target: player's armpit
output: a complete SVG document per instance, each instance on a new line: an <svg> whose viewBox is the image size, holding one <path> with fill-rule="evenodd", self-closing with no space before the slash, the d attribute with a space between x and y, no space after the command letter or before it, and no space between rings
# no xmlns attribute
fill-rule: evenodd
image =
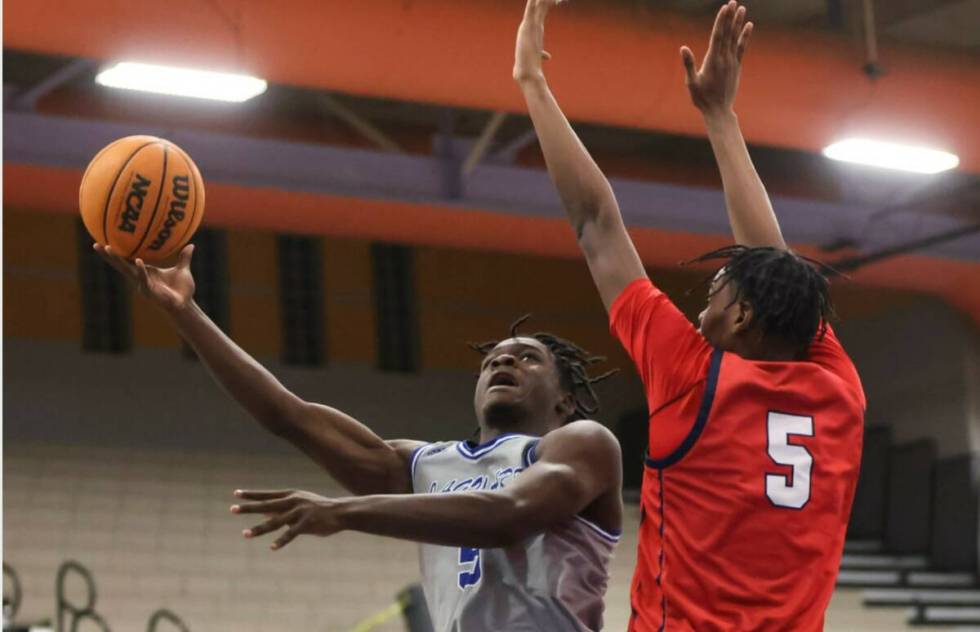
<svg viewBox="0 0 980 632"><path fill-rule="evenodd" d="M339 410L327 406L300 401L289 414L290 419L281 435L314 460L346 489L355 495L410 493L412 489L408 461L411 451L406 445L418 442L387 442L362 423Z"/></svg>

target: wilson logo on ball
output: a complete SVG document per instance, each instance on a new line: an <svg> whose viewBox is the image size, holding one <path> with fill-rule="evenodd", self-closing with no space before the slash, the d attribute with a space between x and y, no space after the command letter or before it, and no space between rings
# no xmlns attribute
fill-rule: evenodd
<svg viewBox="0 0 980 632"><path fill-rule="evenodd" d="M131 188L126 198L126 208L124 212L121 216L121 222L117 229L134 234L137 222L138 222L145 198L152 181L137 173L134 180Z"/></svg>
<svg viewBox="0 0 980 632"><path fill-rule="evenodd" d="M185 218L185 211L190 192L190 183L188 176L174 176L173 181L172 198L166 219L156 238L148 247L150 250L158 250L165 244L172 234L172 229L181 221Z"/></svg>
<svg viewBox="0 0 980 632"><path fill-rule="evenodd" d="M167 140L152 136L140 135L122 138L104 147L92 160L83 175L79 190L79 206L85 228L96 242L109 246L122 256L131 261L141 258L151 265L168 265L193 236L201 223L205 204L205 188L199 171L189 156L180 148Z"/></svg>

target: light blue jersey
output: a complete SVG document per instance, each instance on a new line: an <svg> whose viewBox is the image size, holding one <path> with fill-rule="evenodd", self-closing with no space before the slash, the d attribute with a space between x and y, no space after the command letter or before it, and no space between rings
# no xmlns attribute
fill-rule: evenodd
<svg viewBox="0 0 980 632"><path fill-rule="evenodd" d="M608 566L620 533L610 533L581 517L576 518L507 548L481 549L420 545L420 566L428 606L436 632L573 632L598 631L602 628L603 598L608 584ZM415 451L411 462L414 493L450 493L474 490L494 490L504 487L535 461L534 450L540 437L506 433L483 445L466 442L444 442L425 445Z"/></svg>

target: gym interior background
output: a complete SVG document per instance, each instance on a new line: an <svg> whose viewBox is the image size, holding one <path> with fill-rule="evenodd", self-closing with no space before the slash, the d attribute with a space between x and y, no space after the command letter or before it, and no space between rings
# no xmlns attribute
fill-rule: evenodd
<svg viewBox="0 0 980 632"><path fill-rule="evenodd" d="M3 550L8 623L97 626L126 630L183 625L189 630L408 630L398 595L419 578L414 545L354 534L304 540L275 554L238 536L243 525L227 511L234 487L296 487L337 494L339 489L302 456L263 432L224 395L158 314L94 256L76 210L82 168L102 145L132 133L170 138L194 157L207 183L207 206L194 263L199 302L224 330L302 396L342 408L388 438L463 439L473 431L472 394L479 357L465 344L501 337L516 317L533 312L529 327L554 331L606 356L622 373L599 386L602 420L623 442L628 498L639 483L646 417L639 380L616 343L552 188L510 71L514 34L524 4L517 0L252 3L232 0L115 3L108 0L18 0L4 5L3 398ZM751 152L792 246L847 273L834 282L839 334L861 373L869 400L864 463L838 589L828 615L828 630L932 629L935 624L979 625L977 488L980 442L980 160L980 5L973 0L747 2L756 29L736 106ZM610 177L649 274L694 318L703 304L706 269L678 263L730 241L718 175L696 111L688 102L677 48L684 42L701 54L717 2L577 0L555 12L549 24L550 82L587 146ZM112 90L94 83L97 71L123 58L249 72L270 81L265 94L234 104ZM916 139L957 153L958 169L928 177L832 162L819 154L830 141L856 132ZM607 599L607 630L625 629L638 516L631 504Z"/></svg>

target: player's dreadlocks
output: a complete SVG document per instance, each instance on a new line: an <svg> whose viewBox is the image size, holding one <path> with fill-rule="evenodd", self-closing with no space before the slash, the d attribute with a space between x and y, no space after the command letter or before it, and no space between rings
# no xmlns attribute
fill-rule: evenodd
<svg viewBox="0 0 980 632"><path fill-rule="evenodd" d="M732 303L744 298L750 302L759 326L764 334L780 338L793 343L802 353L816 337L824 335L828 320L835 317L829 293L829 283L824 272L834 272L829 266L787 250L770 247L749 247L737 245L721 248L702 255L688 263L724 260L723 272L715 292L720 291L729 281L734 281L736 292Z"/></svg>
<svg viewBox="0 0 980 632"><path fill-rule="evenodd" d="M616 373L619 369L614 369L596 377L589 377L588 368L593 365L605 361L605 357L594 355L572 342L547 332L538 332L527 336L537 340L548 348L555 359L559 374L560 386L572 395L576 407L565 423L586 418L595 414L599 409L599 399L592 386ZM486 356L500 341L489 341L482 343L471 343L470 347ZM510 338L519 337L518 328L530 318L532 314L527 314L515 321L510 328Z"/></svg>

